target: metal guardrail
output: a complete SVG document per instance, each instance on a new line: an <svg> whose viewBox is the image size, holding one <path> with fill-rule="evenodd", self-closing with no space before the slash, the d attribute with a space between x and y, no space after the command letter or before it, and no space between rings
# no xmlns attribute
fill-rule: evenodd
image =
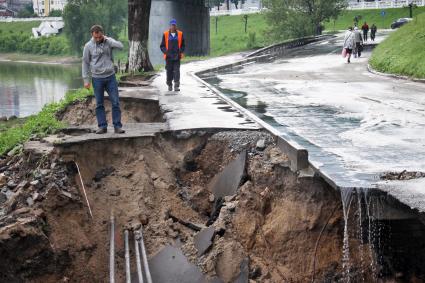
<svg viewBox="0 0 425 283"><path fill-rule="evenodd" d="M377 0L373 1L349 1L348 4L347 9L351 10L374 9L402 8L407 6L411 3L417 6L425 6L425 0ZM221 10L210 10L210 16L238 15L259 13L263 11L267 11L267 8L261 8L252 7L248 8L241 9Z"/></svg>
<svg viewBox="0 0 425 283"><path fill-rule="evenodd" d="M355 1L350 1L347 8L352 10L369 9L380 9L395 8L399 8L406 7L411 3L418 6L425 6L425 0L381 0L377 1L363 1L359 2Z"/></svg>
<svg viewBox="0 0 425 283"><path fill-rule="evenodd" d="M240 9L222 10L211 10L210 12L210 16L216 16L235 15L254 14L262 12L268 10L264 8L263 9L257 8L248 8L246 9Z"/></svg>
<svg viewBox="0 0 425 283"><path fill-rule="evenodd" d="M0 17L0 22L21 22L40 21L61 21L63 20L62 17L43 17L25 18L6 17Z"/></svg>

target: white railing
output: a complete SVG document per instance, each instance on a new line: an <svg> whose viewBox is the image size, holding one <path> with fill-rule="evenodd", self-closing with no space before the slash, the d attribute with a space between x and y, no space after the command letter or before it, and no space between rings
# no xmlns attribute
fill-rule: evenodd
<svg viewBox="0 0 425 283"><path fill-rule="evenodd" d="M378 1L373 1L369 2L363 1L358 2L356 1L349 1L348 5L348 9L377 9L396 8L400 8L408 6L411 3L418 6L425 6L425 0L380 0Z"/></svg>
<svg viewBox="0 0 425 283"><path fill-rule="evenodd" d="M210 16L218 16L231 15L235 15L252 14L259 13L266 9L252 8L246 8L244 9L240 9L222 10L211 10L210 12Z"/></svg>
<svg viewBox="0 0 425 283"><path fill-rule="evenodd" d="M62 17L42 17L26 18L22 18L4 17L0 17L0 22L19 22L38 21L62 21Z"/></svg>

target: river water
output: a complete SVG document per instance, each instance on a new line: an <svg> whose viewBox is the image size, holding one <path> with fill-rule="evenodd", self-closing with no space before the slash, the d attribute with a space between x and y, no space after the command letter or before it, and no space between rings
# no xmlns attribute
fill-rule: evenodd
<svg viewBox="0 0 425 283"><path fill-rule="evenodd" d="M0 62L0 117L6 116L9 117L13 115L19 117L25 117L39 112L45 104L57 101L64 97L64 96L69 89L79 88L82 84L80 67L78 64L74 65L53 65L30 63Z"/></svg>

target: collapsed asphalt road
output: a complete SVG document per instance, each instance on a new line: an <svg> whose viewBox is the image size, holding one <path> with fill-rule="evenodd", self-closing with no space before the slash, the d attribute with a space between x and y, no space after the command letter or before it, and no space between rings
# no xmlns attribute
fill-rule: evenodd
<svg viewBox="0 0 425 283"><path fill-rule="evenodd" d="M420 215L381 191L359 192L352 198L348 209L343 195L320 176L292 170L291 159L280 149L274 137L227 104L187 73L192 71L237 60L239 55L188 64L183 67L185 81L180 94L166 92L162 76L158 77L150 87L122 89L122 104L126 111L123 119L128 130L125 135L96 135L91 132L96 128L91 105L92 99L77 102L58 114L58 118L71 124L63 133L41 139L34 136L24 147L23 152L0 158L0 281L63 282L106 282L112 273L117 281L123 282L130 273L134 281L139 271L136 261L140 239L136 235L143 229L143 237L153 282L327 282L380 280L384 282L422 280L425 272L421 265L425 260L425 229ZM411 177L410 172L386 176Z"/></svg>
<svg viewBox="0 0 425 283"><path fill-rule="evenodd" d="M367 48L361 58L352 59L352 64L347 64L340 54L343 37L340 35L333 39L319 42L295 49L288 50L285 55L269 63L248 64L240 68L230 69L213 77L209 74L206 80L219 88L222 92L278 129L285 138L293 140L308 149L310 160L341 187L366 187L381 186L380 175L389 172L425 172L425 95L425 84L379 76L369 72L367 68L368 60L371 55L371 48ZM424 212L425 206L423 201L412 203L412 194L425 200L425 195L408 185L406 194L398 193L398 198ZM398 185L403 187L403 181Z"/></svg>

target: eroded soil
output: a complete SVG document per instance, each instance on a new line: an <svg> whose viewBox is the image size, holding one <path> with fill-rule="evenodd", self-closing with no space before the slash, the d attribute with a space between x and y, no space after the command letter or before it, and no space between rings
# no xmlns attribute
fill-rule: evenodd
<svg viewBox="0 0 425 283"><path fill-rule="evenodd" d="M42 153L34 146L20 154L2 158L0 162L0 282L107 282L109 274L109 223L111 215L115 216L116 282L125 282L123 230L135 231L143 227L148 257L151 258L168 245L178 245L190 262L197 266L209 279L218 278L223 282L234 282L240 279L245 265L250 282L345 282L349 278L354 282L389 281L396 277L401 282L421 282L424 272L415 265L414 270L404 269L402 274L393 264L393 258L377 258L374 249L378 244L370 242L359 227L368 226L361 214L362 201L353 200L348 213L348 236L349 251L343 250L344 220L340 192L331 187L322 179L314 175L301 176L290 170L288 157L281 152L270 135L261 131L189 131L162 133L152 137L95 141L64 147L60 145ZM245 169L235 194L219 198L213 195L212 182L241 154L246 154ZM60 117L72 124L93 124L93 99L71 105ZM152 121L158 119L159 112L137 108L141 105L123 103L126 122ZM213 244L200 256L195 246L195 230L182 222L201 228L214 227ZM91 219L82 188L86 190L93 215ZM348 258L348 265L343 267L344 253ZM398 257L410 257L408 252L401 252ZM416 226L416 233L422 235L422 228ZM76 164L81 170L82 186ZM44 148L46 144L34 141ZM134 261L131 272L135 272ZM419 245L410 248L418 250Z"/></svg>

